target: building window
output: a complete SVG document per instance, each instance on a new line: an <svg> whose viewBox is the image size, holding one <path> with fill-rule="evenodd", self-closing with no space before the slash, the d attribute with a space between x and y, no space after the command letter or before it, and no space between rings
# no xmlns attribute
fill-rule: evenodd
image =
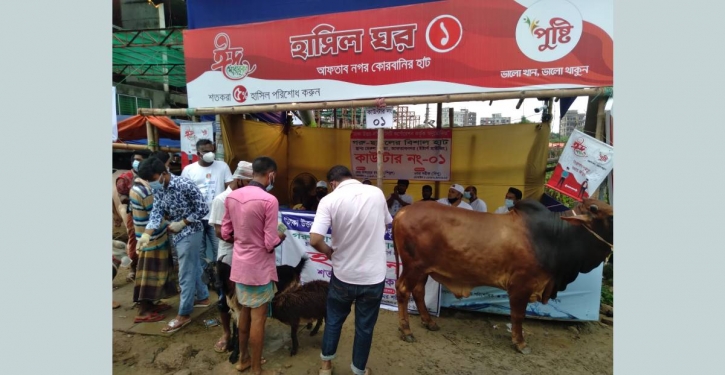
<svg viewBox="0 0 725 375"><path fill-rule="evenodd" d="M152 102L150 99L138 97L119 94L117 98L117 115L130 115L132 116L137 115L138 108L152 108Z"/></svg>

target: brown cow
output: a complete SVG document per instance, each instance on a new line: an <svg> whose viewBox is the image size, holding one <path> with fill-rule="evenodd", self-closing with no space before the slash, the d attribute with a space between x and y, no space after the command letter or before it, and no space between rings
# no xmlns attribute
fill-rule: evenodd
<svg viewBox="0 0 725 375"><path fill-rule="evenodd" d="M521 353L529 353L522 332L522 324L528 302L538 301L545 304L563 290L581 273L589 273L612 253L613 229L613 208L604 202L588 199L574 209L572 215L567 217L550 211L542 204L533 200L521 200L509 214L490 214L450 207L434 202L422 202L405 207L398 212L393 222L393 236L396 261L402 260L402 275L396 263L399 328L403 340L410 342L416 341L409 326L408 303L411 291L424 327L432 331L440 329L428 313L424 300L425 286L428 275L445 286L458 298L469 297L473 287L489 286L507 290L509 297L512 326L512 342Z"/></svg>

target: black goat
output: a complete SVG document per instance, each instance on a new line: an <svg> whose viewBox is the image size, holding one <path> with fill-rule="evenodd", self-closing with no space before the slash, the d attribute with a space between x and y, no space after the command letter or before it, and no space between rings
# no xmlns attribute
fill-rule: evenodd
<svg viewBox="0 0 725 375"><path fill-rule="evenodd" d="M232 313L232 335L230 344L231 352L229 360L232 364L237 364L239 357L239 343L237 321L238 313L236 304L237 300L235 296L235 287L234 282L230 280L231 267L227 264L222 262L217 262L217 270L220 286L225 296ZM299 286L302 271L308 259L303 256L299 263L295 266L284 265L276 267L278 276L278 281L276 282L277 290L277 294L291 287Z"/></svg>
<svg viewBox="0 0 725 375"><path fill-rule="evenodd" d="M308 323L308 329L313 321L317 321L314 329L310 332L310 336L314 336L318 332L321 325L326 316L326 304L329 286L329 282L321 280L315 280L302 285L290 288L276 295L272 302L272 309L271 313L272 317L291 327L291 335L292 341L291 356L296 355L299 347L297 334L299 329L300 324Z"/></svg>

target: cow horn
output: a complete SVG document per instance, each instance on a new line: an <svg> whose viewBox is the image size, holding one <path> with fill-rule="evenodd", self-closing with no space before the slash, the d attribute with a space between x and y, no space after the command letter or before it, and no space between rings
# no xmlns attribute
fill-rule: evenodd
<svg viewBox="0 0 725 375"><path fill-rule="evenodd" d="M591 205L589 208L590 211L595 214L598 212L598 206L596 205Z"/></svg>

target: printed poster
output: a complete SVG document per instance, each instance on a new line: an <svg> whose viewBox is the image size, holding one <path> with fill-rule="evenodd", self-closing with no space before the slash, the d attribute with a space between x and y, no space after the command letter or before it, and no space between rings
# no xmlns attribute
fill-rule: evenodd
<svg viewBox="0 0 725 375"><path fill-rule="evenodd" d="M451 174L451 161L452 129L442 129L384 130L383 167L384 179L399 179L433 181L449 181ZM377 130L352 130L350 143L351 153L352 171L355 178L360 179L377 179Z"/></svg>
<svg viewBox="0 0 725 375"><path fill-rule="evenodd" d="M196 150L196 142L201 139L208 139L213 142L215 141L213 129L214 127L213 122L180 122L180 146L182 155L184 154L187 156L181 158L182 164L182 168L191 163L195 162L199 159Z"/></svg>
<svg viewBox="0 0 725 375"><path fill-rule="evenodd" d="M588 198L602 183L613 169L613 147L597 140L575 129L560 156L557 165L550 179L545 185L579 201Z"/></svg>
<svg viewBox="0 0 725 375"><path fill-rule="evenodd" d="M304 254L309 259L301 275L301 282L306 282L319 279L329 281L331 276L332 268L330 263L324 255L318 252L309 245L309 231L314 220L314 213L310 212L290 211L280 211L280 220L288 229L286 233L286 240L276 249L277 265L297 265ZM391 227L389 225L385 235L388 273L386 277L383 298L380 307L392 311L397 311L397 304L395 284L397 279L395 268L395 256L393 250ZM440 284L430 278L426 285L425 302L430 314L439 317L440 309ZM419 313L411 295L408 307L409 311L414 314ZM332 241L329 232L325 239L328 244ZM402 273L402 264L399 269Z"/></svg>
<svg viewBox="0 0 725 375"><path fill-rule="evenodd" d="M609 145L613 146L613 98L609 98L605 106L605 137L606 141ZM612 172L607 180L608 188L608 193L609 203L613 206L613 178L614 172Z"/></svg>

